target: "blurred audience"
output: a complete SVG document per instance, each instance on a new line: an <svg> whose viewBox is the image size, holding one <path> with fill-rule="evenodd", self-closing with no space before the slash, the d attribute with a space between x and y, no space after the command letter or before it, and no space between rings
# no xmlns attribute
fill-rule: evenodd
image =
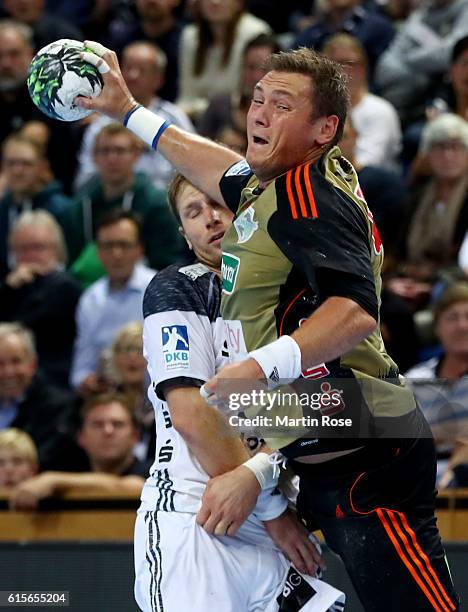
<svg viewBox="0 0 468 612"><path fill-rule="evenodd" d="M41 370L52 383L67 387L71 362L73 341L75 337L75 310L82 290L80 284L64 270L66 259L66 250L61 228L52 216L44 210L23 212L12 228L9 238L10 251L15 265L0 286L0 321L20 321L34 333Z"/></svg>
<svg viewBox="0 0 468 612"><path fill-rule="evenodd" d="M378 59L393 39L395 30L391 20L378 12L373 3L357 0L325 0L321 5L322 11L318 10L316 4L312 5L315 12L312 17L313 23L296 37L292 45L293 48L305 46L321 51L326 40L331 36L338 33L346 33L353 36L359 40L366 52L369 64L369 79L372 85L375 65Z"/></svg>
<svg viewBox="0 0 468 612"><path fill-rule="evenodd" d="M260 34L246 44L242 59L240 86L236 91L220 94L212 97L207 108L198 121L197 128L202 135L219 140L220 131L229 126L238 132L246 134L246 125L247 113L250 106L254 88L257 83L265 73L262 65L270 54L278 52L280 48L274 37L268 34Z"/></svg>
<svg viewBox="0 0 468 612"><path fill-rule="evenodd" d="M78 443L86 453L89 463L89 471L81 473L46 471L20 483L10 493L10 508L14 510L35 510L41 500L49 497L64 495L69 489L112 493L138 497L149 472L149 464L138 460L132 452L138 436L137 425L132 404L123 394L106 394L90 398L84 405L81 412L82 423L77 436Z"/></svg>
<svg viewBox="0 0 468 612"><path fill-rule="evenodd" d="M141 322L131 322L120 329L116 336L112 346L110 359L114 383L118 390L122 391L130 398L135 409L135 414L139 425L140 437L134 452L138 458L152 460L154 457L156 436L153 406L147 396L149 380L146 360L143 354L143 326Z"/></svg>
<svg viewBox="0 0 468 612"><path fill-rule="evenodd" d="M181 37L179 61L180 65L180 86L178 102L191 117L196 119L206 110L210 99L219 94L231 93L238 90L241 71L242 54L247 43L261 33L270 33L270 28L267 23L245 11L245 0L199 0L195 23L185 26Z"/></svg>
<svg viewBox="0 0 468 612"><path fill-rule="evenodd" d="M40 469L71 469L76 460L76 452L70 442L74 424L75 406L75 396L49 383L40 373L36 349L32 333L19 323L0 323L0 430L11 427L22 429L31 435L38 449Z"/></svg>
<svg viewBox="0 0 468 612"><path fill-rule="evenodd" d="M151 267L160 269L183 257L185 247L166 204L166 193L152 185L146 174L135 172L136 165L142 150L142 142L135 136L120 124L109 123L101 129L94 142L94 160L98 174L83 187L64 216L65 233L71 261L75 263L73 270L82 281L96 280L101 275L100 267L96 267L97 257L93 243L95 236L97 223L100 217L108 211L120 207L127 211L132 211L141 216L144 253ZM96 269L99 276L94 276Z"/></svg>
<svg viewBox="0 0 468 612"><path fill-rule="evenodd" d="M31 436L25 432L15 428L8 428L0 431L0 489L9 489L32 477L38 472L39 464L37 449Z"/></svg>
<svg viewBox="0 0 468 612"><path fill-rule="evenodd" d="M397 247L397 242L401 235L403 224L409 202L409 193L402 175L371 160L366 163L359 162L357 158L359 147L359 135L353 121L351 113L346 119L342 138L339 144L342 153L353 165L357 172L362 191L377 224L384 246L386 254L394 254Z"/></svg>
<svg viewBox="0 0 468 612"><path fill-rule="evenodd" d="M158 96L165 80L167 61L165 53L151 42L134 42L123 49L121 64L122 73L133 96L139 103L155 112L177 126L189 131L193 131L193 126L185 113L174 104ZM79 155L79 164L75 184L78 188L97 171L94 158L95 139L105 125L109 124L112 120L101 115L93 121L84 134ZM148 178L157 187L163 189L167 187L174 170L171 164L157 151L144 145L135 165L135 170L146 174Z"/></svg>
<svg viewBox="0 0 468 612"><path fill-rule="evenodd" d="M175 11L181 0L135 0L134 7L130 5L129 9L112 20L102 42L114 50L120 55L124 48L130 43L137 41L149 41L157 45L165 54L167 59L166 78L159 92L160 96L165 100L174 101L177 97L179 86L179 78L178 73L180 38L183 25L176 17Z"/></svg>
<svg viewBox="0 0 468 612"><path fill-rule="evenodd" d="M420 149L427 159L430 176L416 184L413 189L407 229L403 235L402 255L405 259L405 265L400 274L401 278L397 278L390 282L393 290L421 307L429 295L433 284L442 268L456 265L458 253L468 227L468 123L458 116L446 113L428 123L423 132Z"/></svg>
<svg viewBox="0 0 468 612"><path fill-rule="evenodd" d="M458 40L468 35L468 3L464 0L430 0L414 10L402 25L390 46L381 57L376 68L375 79L380 92L386 98L396 107L405 125L421 115L429 88L439 81L448 68L453 47Z"/></svg>
<svg viewBox="0 0 468 612"><path fill-rule="evenodd" d="M107 275L93 284L81 296L77 311L77 334L74 349L71 377L71 384L84 396L105 390L106 385L100 363L100 358L103 351L111 347L116 333L123 325L132 321L142 320L142 305L144 290L156 272L141 263L143 252L141 227L137 217L131 212L120 209L113 209L103 216L96 229L96 240L99 257Z"/></svg>
<svg viewBox="0 0 468 612"><path fill-rule="evenodd" d="M34 46L37 51L46 45L59 39L66 39L83 40L83 34L74 24L56 15L45 12L45 4L44 0L3 0L3 9L10 18L28 25L33 30Z"/></svg>
<svg viewBox="0 0 468 612"><path fill-rule="evenodd" d="M357 132L357 139L354 160L361 166L372 165L396 171L399 167L398 158L401 148L401 128L398 116L392 105L384 99L369 92L367 75L368 69L368 64L365 50L357 38L346 34L338 34L327 39L323 47L322 52L331 59L339 63L349 79L350 101L350 114L354 126Z"/></svg>
<svg viewBox="0 0 468 612"><path fill-rule="evenodd" d="M406 374L435 437L439 458L439 487L451 486L468 486L468 479L463 482L456 482L454 469L462 459L468 464L468 454L466 448L468 441L468 283L454 283L443 293L434 310L434 324L436 334L441 343L442 353L438 356L417 365L409 370Z"/></svg>
<svg viewBox="0 0 468 612"><path fill-rule="evenodd" d="M4 141L2 147L2 171L4 176L6 188L5 194L0 199L0 279L11 266L12 262L8 260L8 236L14 222L22 212L30 210L43 209L51 213L60 222L71 202L65 195L59 182L55 181L51 172L44 150L32 141L20 135L12 135Z"/></svg>

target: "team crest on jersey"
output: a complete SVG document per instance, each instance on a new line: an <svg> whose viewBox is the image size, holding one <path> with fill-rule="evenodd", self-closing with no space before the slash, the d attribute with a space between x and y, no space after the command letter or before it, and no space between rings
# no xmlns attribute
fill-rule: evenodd
<svg viewBox="0 0 468 612"><path fill-rule="evenodd" d="M249 165L245 159L243 159L231 166L228 170L225 175L226 177L240 175L247 175L251 173L251 169Z"/></svg>
<svg viewBox="0 0 468 612"><path fill-rule="evenodd" d="M258 228L258 222L254 219L255 211L251 206L244 211L235 219L233 223L237 233L238 237L238 243L241 244L247 242Z"/></svg>
<svg viewBox="0 0 468 612"><path fill-rule="evenodd" d="M187 369L189 366L189 344L188 331L186 325L166 325L161 328L162 338L162 349L165 367L166 371L178 369Z"/></svg>

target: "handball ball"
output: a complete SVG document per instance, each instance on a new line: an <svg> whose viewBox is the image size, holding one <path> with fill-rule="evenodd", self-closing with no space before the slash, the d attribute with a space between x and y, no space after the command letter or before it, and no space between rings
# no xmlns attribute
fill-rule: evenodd
<svg viewBox="0 0 468 612"><path fill-rule="evenodd" d="M35 105L44 113L51 118L65 121L75 121L90 115L93 111L81 108L74 104L75 98L80 95L86 97L93 98L99 95L104 84L101 75L97 68L80 58L80 52L89 51L82 42L68 39L61 39L42 48L35 56L30 65L27 82L29 93Z"/></svg>

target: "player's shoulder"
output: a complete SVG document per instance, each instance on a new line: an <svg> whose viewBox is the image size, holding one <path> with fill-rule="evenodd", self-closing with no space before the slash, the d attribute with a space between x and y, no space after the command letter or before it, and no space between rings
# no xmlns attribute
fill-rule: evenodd
<svg viewBox="0 0 468 612"><path fill-rule="evenodd" d="M173 310L192 311L199 315L209 316L210 320L219 313L220 291L220 285L218 277L206 266L199 262L188 265L171 265L159 272L152 280L146 290L143 302L143 314L145 318L152 314Z"/></svg>

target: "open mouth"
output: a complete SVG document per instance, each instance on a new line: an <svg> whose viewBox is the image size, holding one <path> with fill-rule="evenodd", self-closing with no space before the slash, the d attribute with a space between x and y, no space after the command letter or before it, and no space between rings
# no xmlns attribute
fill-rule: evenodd
<svg viewBox="0 0 468 612"><path fill-rule="evenodd" d="M258 136L253 136L253 140L254 144L264 145L269 143L268 142L268 141Z"/></svg>
<svg viewBox="0 0 468 612"><path fill-rule="evenodd" d="M224 231L218 233L213 236L212 237L209 242L212 243L223 238L224 234Z"/></svg>

